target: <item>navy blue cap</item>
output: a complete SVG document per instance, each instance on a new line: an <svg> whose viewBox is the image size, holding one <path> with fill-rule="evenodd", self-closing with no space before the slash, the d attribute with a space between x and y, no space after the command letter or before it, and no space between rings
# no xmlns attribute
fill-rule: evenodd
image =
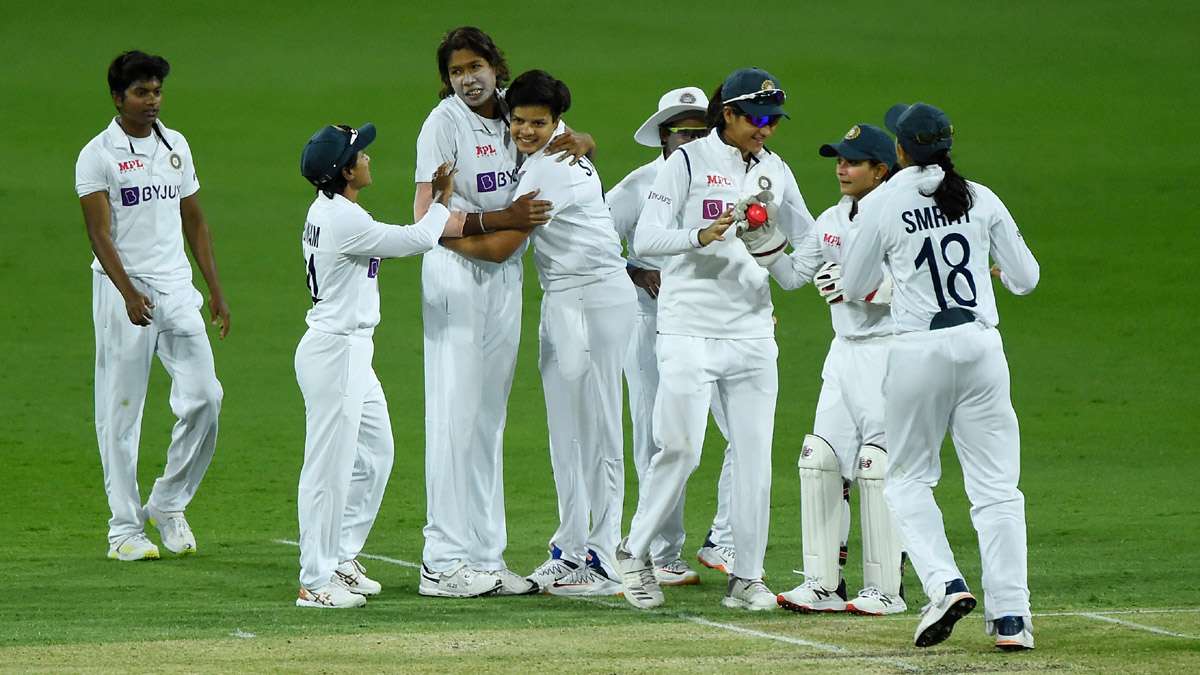
<svg viewBox="0 0 1200 675"><path fill-rule="evenodd" d="M901 146L914 160L921 161L931 159L938 151L951 149L954 129L947 115L937 107L924 103L915 103L911 105L901 103L890 107L885 116L885 124L896 136Z"/></svg>
<svg viewBox="0 0 1200 675"><path fill-rule="evenodd" d="M894 140L883 129L869 124L861 123L853 126L844 136L842 140L835 144L824 144L819 149L819 155L826 157L842 157L848 160L858 161L863 160L873 160L891 167L897 163Z"/></svg>
<svg viewBox="0 0 1200 675"><path fill-rule="evenodd" d="M319 188L333 181L340 173L353 154L366 148L376 138L376 130L374 124L366 123L357 129L342 125L328 125L319 130L309 139L302 152L300 164L301 174L315 186Z"/></svg>
<svg viewBox="0 0 1200 675"><path fill-rule="evenodd" d="M787 96L774 76L764 70L756 68L745 68L735 71L726 78L722 85L722 103L735 106L746 114L756 116L781 115L788 118L782 107Z"/></svg>

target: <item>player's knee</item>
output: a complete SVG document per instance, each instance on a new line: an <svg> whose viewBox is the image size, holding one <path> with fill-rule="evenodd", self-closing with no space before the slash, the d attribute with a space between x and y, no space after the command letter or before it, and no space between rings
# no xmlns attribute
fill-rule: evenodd
<svg viewBox="0 0 1200 675"><path fill-rule="evenodd" d="M802 471L806 470L842 473L833 447L824 439L814 434L809 434L804 437L801 451L798 460L798 468Z"/></svg>
<svg viewBox="0 0 1200 675"><path fill-rule="evenodd" d="M865 444L859 451L857 461L855 465L855 477L859 480L885 480L888 462L887 452L882 447L871 444Z"/></svg>

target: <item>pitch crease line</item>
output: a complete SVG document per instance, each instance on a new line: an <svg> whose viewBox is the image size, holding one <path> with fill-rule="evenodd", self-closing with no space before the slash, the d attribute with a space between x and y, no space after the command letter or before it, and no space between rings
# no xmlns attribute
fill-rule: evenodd
<svg viewBox="0 0 1200 675"><path fill-rule="evenodd" d="M421 564L411 562L400 559L379 555L364 553L360 552L359 557L383 562L399 566L417 569L421 568ZM275 539L275 543L299 547L298 541L283 539Z"/></svg>
<svg viewBox="0 0 1200 675"><path fill-rule="evenodd" d="M1096 620L1115 624L1134 629L1167 636L1188 639L1200 639L1200 636L1195 636L1178 633L1155 627L1123 620L1095 613L1081 613L1080 616Z"/></svg>

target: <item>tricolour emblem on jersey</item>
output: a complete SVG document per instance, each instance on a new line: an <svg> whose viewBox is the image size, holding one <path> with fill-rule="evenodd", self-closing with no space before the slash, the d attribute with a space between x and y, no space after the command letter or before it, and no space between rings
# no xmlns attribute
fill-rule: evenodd
<svg viewBox="0 0 1200 675"><path fill-rule="evenodd" d="M486 172L477 174L477 192L494 192L497 188L496 172Z"/></svg>
<svg viewBox="0 0 1200 675"><path fill-rule="evenodd" d="M177 170L181 168L182 164L182 160L179 154L172 152L169 157L169 163L172 168Z"/></svg>
<svg viewBox="0 0 1200 675"><path fill-rule="evenodd" d="M861 130L858 125L854 125L847 131L844 137L845 140L853 140L860 136Z"/></svg>

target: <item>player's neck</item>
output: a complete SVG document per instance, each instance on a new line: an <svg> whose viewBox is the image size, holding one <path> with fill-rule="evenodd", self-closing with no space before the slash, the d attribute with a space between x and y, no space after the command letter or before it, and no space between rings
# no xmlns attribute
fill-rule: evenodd
<svg viewBox="0 0 1200 675"><path fill-rule="evenodd" d="M349 201L356 203L360 190L361 189L347 185L340 194Z"/></svg>
<svg viewBox="0 0 1200 675"><path fill-rule="evenodd" d="M117 122L127 136L138 138L145 138L150 136L152 132L152 123L139 123L122 116L118 116Z"/></svg>
<svg viewBox="0 0 1200 675"><path fill-rule="evenodd" d="M489 99L476 108L471 108L472 112L486 119L495 119L499 117L499 109L497 97L494 93Z"/></svg>

